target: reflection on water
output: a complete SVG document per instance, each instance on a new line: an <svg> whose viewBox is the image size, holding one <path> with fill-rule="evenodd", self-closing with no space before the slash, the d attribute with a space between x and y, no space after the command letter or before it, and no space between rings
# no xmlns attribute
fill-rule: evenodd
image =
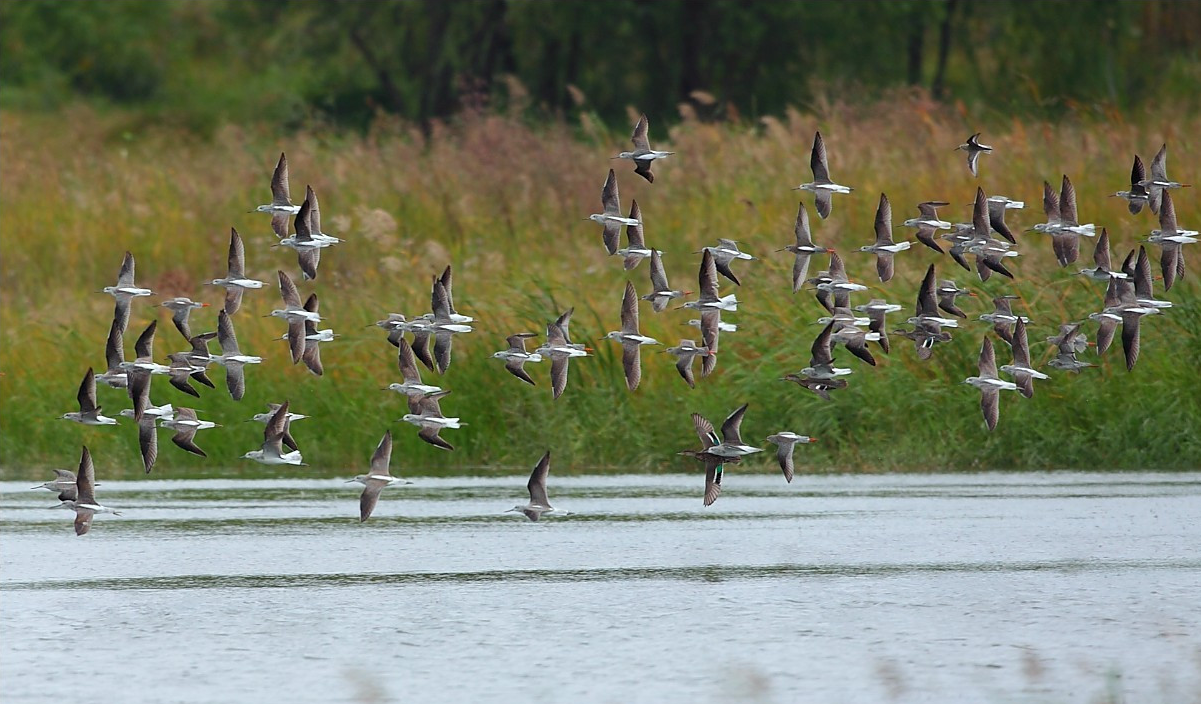
<svg viewBox="0 0 1201 704"><path fill-rule="evenodd" d="M717 505L701 508L701 476L552 476L551 498L572 514L532 524L504 510L523 498L524 477L438 478L386 490L370 523L357 524L357 487L334 480L104 482L99 498L126 515L98 517L89 536L75 538L67 511L49 510L54 496L24 483L0 482L0 670L5 702L67 699L85 682L90 698L117 701L476 701L496 698L558 702L833 701L1093 702L1101 700L1193 702L1201 686L1201 481L1198 474L1054 474L798 477L791 486L775 475L731 475Z"/></svg>

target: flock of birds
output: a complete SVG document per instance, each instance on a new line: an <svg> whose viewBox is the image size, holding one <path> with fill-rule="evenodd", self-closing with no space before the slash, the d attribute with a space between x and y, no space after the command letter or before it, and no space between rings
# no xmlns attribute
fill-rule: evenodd
<svg viewBox="0 0 1201 704"><path fill-rule="evenodd" d="M123 343L133 299L154 295L135 283L135 258L127 251L115 285L102 289L117 301L106 345L106 372L86 371L78 392L79 410L61 417L86 425L116 425L97 402L96 382L127 391L133 407L119 412L137 423L144 470L149 473L158 459L157 429L173 429L172 442L184 451L206 457L196 442L197 432L219 426L187 408L151 402L151 379L163 374L178 391L200 397L192 382L216 388L205 372L212 363L224 366L228 393L239 401L246 391L245 368L264 359L241 352L232 321L246 293L269 285L247 277L245 247L237 231L231 229L227 275L209 283L226 288L215 331L192 335L190 313L211 304L180 297L162 301L189 349L166 356L170 364L156 363L152 349L158 321L151 322L137 338L134 361L125 360ZM1126 255L1120 269L1113 269L1107 230L1078 220L1075 188L1065 174L1058 192L1044 181L1044 221L1027 231L1049 235L1058 264L1064 268L1079 259L1080 237L1097 237L1092 266L1077 273L1107 285L1102 309L1087 316L1098 323L1095 343L1089 343L1081 321L1062 324L1057 335L1045 338L1059 350L1049 367L1075 373L1094 365L1075 356L1093 344L1104 354L1120 325L1127 369L1133 369L1139 354L1139 321L1173 305L1154 297L1152 268L1144 245ZM807 209L801 201L795 223L795 242L776 251L793 253L792 292L809 285L826 311L806 368L784 377L825 399L846 386L853 369L835 366L834 350L839 344L869 366L876 364L869 342L886 354L891 350L884 318L903 306L877 298L851 308L850 296L869 287L849 279L840 254L814 243ZM431 282L431 311L413 317L393 312L373 324L387 331L387 341L396 347L401 381L386 388L406 396L409 412L400 419L417 426L420 439L446 451L455 449L440 433L464 425L458 417L444 416L439 401L451 391L423 382L419 363L441 374L450 368L453 336L472 332L472 318L455 311L451 266ZM588 217L603 227L602 240L608 254L622 257L627 272L649 258L651 290L640 298L633 282L626 282L621 309L621 328L604 336L622 345L624 378L631 392L641 383L641 347L662 344L639 331L639 300L648 301L656 314L693 292L671 288L658 250L647 246L638 202L623 216L615 171L610 169L601 194L602 212ZM977 189L970 222L955 224L938 218L946 200L918 203L919 216L902 224L916 229L917 241L987 281L994 274L1014 279L1006 261L1020 254L1005 215L1025 203ZM684 382L695 388L694 360L700 357L702 378L716 370L720 333L737 331L721 314L738 311L736 294L721 295L719 276L739 286L733 263L755 259L731 239L701 249L697 298L676 307L696 311L701 344L686 338L668 349ZM1049 375L1032 367L1026 317L1013 313L1010 294L994 298L995 311L980 316L1011 349L1013 362L998 368L993 338L984 336L976 375L963 380L980 390L983 416L989 431L998 424L1000 391L1034 395L1033 381ZM1166 176L1166 143L1152 160L1150 178L1136 154L1128 189L1112 194L1126 200L1133 216L1147 208L1159 217L1159 226L1144 240L1161 248L1160 265L1165 292L1185 273L1183 245L1198 242L1198 232L1178 227L1171 191L1188 186ZM272 202L251 211L269 213L278 245L295 250L303 280L316 280L322 251L343 241L322 231L317 196L310 186L300 206L291 202L286 155L281 154L271 180ZM890 331L913 341L919 359L928 359L967 315L956 304L957 297L976 295L949 279L939 279L931 262L922 281L908 328ZM549 359L552 394L557 399L567 387L569 360L590 356L592 349L570 339L571 308L547 324L545 342L528 352L528 331L507 336L508 347L494 354L514 377L535 386L524 365ZM316 292L303 301L291 275L280 269L276 275L283 306L268 313L285 321L291 360L321 377L320 345L338 336L318 326L322 321ZM724 466L763 450L743 442L740 426L748 407L745 403L726 418L718 433L706 418L694 413L691 420L702 447L678 453L698 460L706 470L704 506L719 497ZM76 534L86 534L96 513L117 513L95 500L95 465L85 445L77 473L56 469L56 479L39 486L59 493L60 507L74 510ZM285 401L252 418L265 424L263 445L241 457L269 465L304 465L290 425L304 418ZM389 430L380 441L370 461L370 471L347 481L361 483L360 522L370 518L384 487L410 483L389 473L393 437ZM893 279L895 256L911 248L911 241L894 241L892 207L883 193L875 213L875 241L858 249L874 256L880 282ZM854 189L831 180L825 143L818 131L809 160L814 179L793 189L814 193L814 208L823 220L831 214L834 194L850 194ZM633 131L634 148L613 158L632 160L637 174L654 183L653 163L674 153L650 149L647 117L643 115ZM512 508L535 522L545 513L565 513L550 506L546 490L550 452L538 461L528 481L529 503ZM765 439L777 446L777 459L787 482L793 480L793 449L816 438L784 430ZM977 176L980 155L994 151L975 134L956 149L966 151L969 170ZM828 268L809 277L811 258L828 254ZM209 345L215 338L221 353L213 355ZM623 225L628 245L619 248Z"/></svg>

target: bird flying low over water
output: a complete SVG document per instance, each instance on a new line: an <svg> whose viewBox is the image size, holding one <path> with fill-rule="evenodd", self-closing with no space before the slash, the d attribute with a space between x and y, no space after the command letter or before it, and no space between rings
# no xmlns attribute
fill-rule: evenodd
<svg viewBox="0 0 1201 704"><path fill-rule="evenodd" d="M787 483L791 483L794 475L794 460L793 455L796 444L814 443L818 439L805 435L799 435L790 431L784 431L766 437L766 440L771 443L777 445L777 459Z"/></svg>
<svg viewBox="0 0 1201 704"><path fill-rule="evenodd" d="M393 447L391 432L387 431L378 444L372 456L369 473L357 475L346 483L360 483L365 485L360 497L360 523L366 522L373 512L384 489L395 484L405 485L413 483L391 475L389 466Z"/></svg>
<svg viewBox="0 0 1201 704"><path fill-rule="evenodd" d="M567 512L555 508L550 504L547 493L547 482L550 466L550 451L548 450L540 459L533 469L527 484L527 489L529 493L529 501L525 506L519 505L505 511L521 513L532 522L537 522L544 514L567 515Z"/></svg>
<svg viewBox="0 0 1201 704"><path fill-rule="evenodd" d="M94 515L102 513L121 514L113 509L99 504L95 497L95 470L92 457L87 447L83 446L76 478L75 499L61 499L60 507L73 510L76 514L74 525L76 536L82 536L89 531Z"/></svg>
<svg viewBox="0 0 1201 704"><path fill-rule="evenodd" d="M150 405L149 398L152 375L164 375L170 373L170 367L155 363L153 359L153 343L158 321L152 321L139 337L135 344L135 361L122 363L122 367L126 372L128 380L127 392L133 404L133 416L136 421L140 421L144 412Z"/></svg>
<svg viewBox="0 0 1201 704"><path fill-rule="evenodd" d="M712 454L729 459L762 452L762 449L745 444L742 440L740 430L742 421L749 404L745 403L727 417L721 427L721 442L716 442L705 450ZM713 430L712 425L705 421L706 433L711 439L716 440L716 435ZM698 435L702 433L703 426L696 426Z"/></svg>
<svg viewBox="0 0 1201 704"><path fill-rule="evenodd" d="M159 423L162 427L175 430L175 434L172 438L172 443L184 451L203 457L208 456L194 441L196 433L201 430L219 427L216 423L199 419L195 410L190 408L177 408L172 418L162 418Z"/></svg>
<svg viewBox="0 0 1201 704"><path fill-rule="evenodd" d="M439 398L447 395L450 391L441 391L425 395L417 399L410 398L410 412L399 419L419 427L418 437L429 444L444 450L453 451L455 447L440 437L440 432L444 429L456 429L466 425L457 417L448 417L444 416L440 406Z"/></svg>
<svg viewBox="0 0 1201 704"><path fill-rule="evenodd" d="M270 417L264 430L264 440L260 449L248 452L243 455L241 459L250 459L263 464L272 465L291 465L304 466L302 455L298 449L285 452L283 448L283 439L288 422L289 401L285 401Z"/></svg>
<svg viewBox="0 0 1201 704"><path fill-rule="evenodd" d="M699 414L693 413L691 417L693 422L694 428L702 444L701 450L694 450L690 449L681 451L677 454L694 458L704 466L705 472L705 489L703 501L703 505L707 507L713 504L721 493L721 484L725 464L735 464L741 462L741 457L726 458L715 454L709 451L719 443L719 439L714 431L711 423Z"/></svg>

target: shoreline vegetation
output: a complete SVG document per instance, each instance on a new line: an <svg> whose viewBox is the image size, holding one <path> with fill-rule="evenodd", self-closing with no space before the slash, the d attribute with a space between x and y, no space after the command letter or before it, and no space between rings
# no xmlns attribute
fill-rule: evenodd
<svg viewBox="0 0 1201 704"><path fill-rule="evenodd" d="M518 112L467 111L425 129L382 115L366 131L316 125L283 135L265 126L224 126L206 134L146 124L134 113L73 105L54 113L0 111L2 280L0 333L0 479L36 478L50 467L72 467L83 443L93 451L101 480L142 478L133 421L97 429L55 419L74 407L78 382L87 366L102 368L113 299L97 292L113 281L125 250L136 255L138 282L156 291L149 304L135 300L125 347L157 317L156 359L187 347L156 302L178 294L214 304L193 314L193 330L213 330L223 290L203 283L223 274L230 226L243 234L250 277L273 282L277 268L294 274L303 295L319 292L323 317L343 337L322 346L323 379L290 364L279 320L260 318L280 303L276 287L249 292L235 322L242 350L267 359L247 372L247 397L232 402L217 367L209 372L218 386L193 399L156 380L152 401L191 407L224 427L200 435L207 459L180 452L163 432L153 478L272 477L286 472L236 460L262 442L262 425L242 421L283 399L309 417L292 428L310 466L286 470L293 477L340 476L365 465L382 431L392 426L401 475L474 471L481 467L528 467L551 447L558 471L700 471L677 451L697 445L688 414L720 418L745 401L751 404L742 430L748 443L785 429L820 438L796 453L797 472L1113 469L1195 470L1201 467L1201 375L1194 358L1201 344L1201 253L1185 247L1190 273L1165 296L1176 307L1144 321L1140 364L1127 373L1118 344L1081 375L1054 373L1031 400L1003 397L1000 426L991 434L981 424L976 390L962 385L991 326L974 320L997 294L1016 293L1015 311L1028 316L1036 366L1053 356L1041 339L1101 308L1102 286L1057 266L1046 236L1018 231L1041 221L1041 184L1068 174L1077 188L1081 218L1108 228L1117 262L1158 224L1148 212L1133 217L1112 193L1127 187L1133 154L1147 160L1167 141L1172 175L1196 183L1201 115L1163 103L1144 111L1073 114L1058 120L981 121L917 92L900 91L877 103L852 105L820 98L811 110L752 120L703 121L685 107L678 115L650 115L655 146L678 154L658 164L653 185L609 157L626 148L630 128L604 125L591 113L533 124ZM851 278L870 285L854 305L876 296L904 306L888 329L904 322L927 264L979 294L960 303L970 317L926 363L899 336L874 369L845 354L851 386L829 403L780 378L805 366L822 311L810 292L789 293L790 254L773 252L791 242L798 199L812 212L812 197L790 189L808 178L808 155L815 128L826 137L832 173L856 191L838 201L830 220L813 219L814 240L840 249ZM647 293L648 264L623 273L619 259L605 256L598 226L583 219L597 209L605 171L615 164L624 209L636 198L643 212L648 245L662 250L670 282L695 290L698 248L727 236L760 259L740 267L739 312L727 316L740 330L723 336L718 370L691 390L678 378L669 356L643 351L643 384L630 394L621 375L620 346L597 338L616 328L625 280ZM898 254L896 279L882 286L874 277L874 257L855 250L871 241L876 199L889 195L897 239L914 239L902 222L921 200L946 200L945 219L963 221L977 186L1027 203L1008 217L1021 245L1013 282L995 277L986 283L924 247ZM406 412L403 396L379 390L399 377L394 349L371 323L390 313L428 311L430 279L449 263L454 267L456 308L476 319L476 332L455 337L454 363L443 378L425 371L426 379L452 390L442 408L468 425L445 435L458 448L450 454L424 444L397 419ZM294 196L310 183L321 197L324 230L347 240L322 257L319 280L300 284L294 253L275 246L266 216L246 212L267 199L270 173L281 150L288 154ZM572 305L572 335L597 351L572 364L567 392L553 402L546 363L526 366L538 386L523 385L490 356L512 332L536 332ZM686 310L656 314L642 307L642 332L668 344L696 335ZM974 179L953 147L980 129L993 148ZM1194 187L1175 200L1181 226L1197 229L1201 213ZM109 416L130 405L124 392L100 387L100 402ZM770 471L775 455L770 451L732 471ZM1079 267L1089 265L1093 240L1085 240Z"/></svg>

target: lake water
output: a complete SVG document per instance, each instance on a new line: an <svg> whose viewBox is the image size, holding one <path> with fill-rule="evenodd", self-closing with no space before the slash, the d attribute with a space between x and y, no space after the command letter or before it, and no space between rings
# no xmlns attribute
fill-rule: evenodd
<svg viewBox="0 0 1201 704"><path fill-rule="evenodd" d="M386 490L370 522L357 524L358 486L333 480L104 482L97 496L124 516L98 516L89 535L75 538L68 511L47 510L54 497L25 483L0 482L0 691L4 702L438 702L481 701L594 702L1199 702L1201 694L1201 474L1021 474L798 477L790 486L777 476L726 474L726 493L709 509L701 507L702 475L557 477L551 472L551 500L572 514L535 523L503 510L524 501L525 477L429 478Z"/></svg>

